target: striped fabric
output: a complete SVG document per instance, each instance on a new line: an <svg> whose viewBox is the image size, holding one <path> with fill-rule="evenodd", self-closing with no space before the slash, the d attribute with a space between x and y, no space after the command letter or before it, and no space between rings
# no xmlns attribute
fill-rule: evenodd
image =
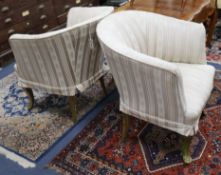
<svg viewBox="0 0 221 175"><path fill-rule="evenodd" d="M17 72L19 85L23 87L36 88L50 93L69 96L71 95L75 95L77 90L82 91L88 87L102 76L106 73L105 72L102 67L102 53L96 34L96 27L98 22L103 18L113 12L113 7L80 7L69 9L67 28L60 30L37 35L31 35L15 34L10 37L10 43L16 62ZM74 17L77 17L76 22Z"/></svg>
<svg viewBox="0 0 221 175"><path fill-rule="evenodd" d="M157 125L161 127L166 128L186 136L194 135L198 129L198 122L203 108L208 98L213 87L213 81L215 70L214 68L205 64L205 28L200 24L183 21L168 17L151 13L135 11L128 11L113 14L104 19L98 24L97 31L98 37L116 83L120 96L120 110L125 113ZM205 85L202 88L201 84Z"/></svg>

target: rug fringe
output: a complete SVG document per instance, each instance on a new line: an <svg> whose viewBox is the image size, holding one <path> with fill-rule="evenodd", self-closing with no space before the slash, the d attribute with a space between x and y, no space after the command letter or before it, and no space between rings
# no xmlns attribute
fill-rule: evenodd
<svg viewBox="0 0 221 175"><path fill-rule="evenodd" d="M33 163L22 157L4 148L0 146L0 154L4 155L5 157L11 160L16 162L24 168L34 168L36 166L35 163Z"/></svg>

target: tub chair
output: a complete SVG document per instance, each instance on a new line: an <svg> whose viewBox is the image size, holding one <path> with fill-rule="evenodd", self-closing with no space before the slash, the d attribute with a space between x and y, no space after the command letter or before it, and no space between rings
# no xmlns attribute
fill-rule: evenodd
<svg viewBox="0 0 221 175"><path fill-rule="evenodd" d="M78 91L82 92L89 87L96 81L100 79L102 86L105 92L103 79L102 78L106 72L103 68L102 61L103 59L101 49L96 34L96 27L98 22L103 18L113 12L113 7L76 7L69 10L67 21L67 26L64 28L56 31L52 31L47 33L30 35L28 34L13 34L9 39L10 43L16 62L16 71L18 79L18 85L24 88L29 97L29 109L32 108L34 99L32 89L36 89L44 91L51 94L69 96L70 108L73 121L76 122L77 108L76 100L75 96Z"/></svg>
<svg viewBox="0 0 221 175"><path fill-rule="evenodd" d="M102 49L110 67L110 70L113 75L120 97L120 111L125 114L123 118L123 139L127 136L129 115L133 116L161 127L173 131L182 135L183 139L182 149L184 162L188 163L192 161L189 151L189 146L192 136L197 133L199 120L203 109L210 95L212 89L215 70L213 67L206 64L205 41L205 29L202 24L184 21L169 17L157 14L139 11L126 11L113 14L104 19L98 24L97 31L98 36Z"/></svg>

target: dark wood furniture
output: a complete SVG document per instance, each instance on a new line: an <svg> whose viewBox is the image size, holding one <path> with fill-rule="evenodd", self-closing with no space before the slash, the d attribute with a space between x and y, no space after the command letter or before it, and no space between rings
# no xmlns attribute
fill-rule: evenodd
<svg viewBox="0 0 221 175"><path fill-rule="evenodd" d="M158 13L161 14L174 17L180 19L192 21L206 24L208 30L207 33L207 44L209 44L212 38L212 36L215 26L217 18L217 0L131 0L130 2L123 6L116 9L116 11L129 10L141 10Z"/></svg>
<svg viewBox="0 0 221 175"><path fill-rule="evenodd" d="M99 4L99 0L0 0L0 67L2 62L13 56L12 55L8 41L9 36L14 33L42 33L62 25L66 22L66 18L68 9L74 6L91 6Z"/></svg>

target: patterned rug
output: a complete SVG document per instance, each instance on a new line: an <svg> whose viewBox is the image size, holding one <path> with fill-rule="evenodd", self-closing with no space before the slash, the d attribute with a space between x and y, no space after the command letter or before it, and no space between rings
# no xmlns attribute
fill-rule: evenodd
<svg viewBox="0 0 221 175"><path fill-rule="evenodd" d="M212 40L212 45L211 47L207 49L207 61L219 64L221 64L221 38L219 42L219 40L213 41Z"/></svg>
<svg viewBox="0 0 221 175"><path fill-rule="evenodd" d="M27 110L28 98L22 89L18 87L15 72L0 80L0 145L33 161L37 159L60 137L71 127L74 125L70 117L70 113L69 106L67 102L67 97L63 97L61 96L44 94L34 90L35 101L34 108L30 111ZM78 111L78 120L91 109L104 97L103 92L98 81L97 84L77 96ZM105 78L105 83L109 92L113 89L113 85L110 85L111 80L111 76L107 75Z"/></svg>
<svg viewBox="0 0 221 175"><path fill-rule="evenodd" d="M201 117L199 125L200 130L196 136L192 140L190 149L192 157L195 161L188 165L183 165L180 147L180 136L175 133L144 122L133 117L130 123L129 137L126 142L121 142L121 118L118 112L118 99L106 105L102 112L82 130L78 136L70 143L52 160L48 166L54 169L64 175L90 175L94 174L107 175L120 175L124 174L135 175L162 174L160 175L186 175L199 174L204 175L221 174L221 132L220 128L221 124L221 117L220 113L221 109L221 72L216 73L214 88L210 98L204 110L205 115Z"/></svg>
<svg viewBox="0 0 221 175"><path fill-rule="evenodd" d="M211 43L211 46L207 48L207 59L209 62L218 63L216 64L221 64L221 20L219 20L216 25L215 31L213 37L213 39Z"/></svg>

